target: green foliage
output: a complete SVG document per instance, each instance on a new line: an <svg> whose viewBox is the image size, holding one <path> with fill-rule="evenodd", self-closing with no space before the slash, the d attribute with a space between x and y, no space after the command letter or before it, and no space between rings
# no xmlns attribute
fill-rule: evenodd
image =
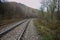
<svg viewBox="0 0 60 40"><path fill-rule="evenodd" d="M41 40L52 40L52 36L49 32L48 34L46 34L44 38Z"/></svg>

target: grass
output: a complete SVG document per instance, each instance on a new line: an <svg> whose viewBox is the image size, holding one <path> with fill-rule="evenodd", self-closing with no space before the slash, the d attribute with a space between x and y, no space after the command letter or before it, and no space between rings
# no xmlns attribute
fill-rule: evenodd
<svg viewBox="0 0 60 40"><path fill-rule="evenodd" d="M55 31L56 29L59 33L60 32L60 28L58 29L53 28L56 27L54 26L58 24L53 25L44 23L46 24L45 25L37 20L34 20L34 23L38 30L41 35L41 40L60 40L60 33L55 34L57 33ZM57 36L57 37L56 38L56 36Z"/></svg>

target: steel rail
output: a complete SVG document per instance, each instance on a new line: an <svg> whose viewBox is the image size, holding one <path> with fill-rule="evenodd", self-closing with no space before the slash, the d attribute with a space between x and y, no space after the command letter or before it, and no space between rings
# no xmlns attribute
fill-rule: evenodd
<svg viewBox="0 0 60 40"><path fill-rule="evenodd" d="M11 31L18 26L22 24L28 20L24 20L23 22L19 22L14 25L8 27L12 27L7 29L7 30L0 32L0 38L4 36L6 34Z"/></svg>
<svg viewBox="0 0 60 40"><path fill-rule="evenodd" d="M18 40L22 40L22 38L30 22L30 20L29 20L24 29L21 33L17 39Z"/></svg>

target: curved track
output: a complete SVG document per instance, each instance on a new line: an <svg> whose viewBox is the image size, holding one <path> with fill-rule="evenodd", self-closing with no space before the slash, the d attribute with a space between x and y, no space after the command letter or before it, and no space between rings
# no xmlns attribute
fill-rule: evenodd
<svg viewBox="0 0 60 40"><path fill-rule="evenodd" d="M0 40L39 40L39 37L41 37L37 34L38 32L36 28L33 23L33 20L31 19L26 19L28 20L24 20L17 23L13 25L10 25L9 28L4 28L7 30L3 31L5 30L1 31L0 32Z"/></svg>
<svg viewBox="0 0 60 40"><path fill-rule="evenodd" d="M17 23L14 25L11 26L13 27L9 26L12 27L5 30L6 31L1 31L0 34L0 40L16 40L21 39L21 38L25 31L30 20L29 18L28 20L24 20L21 22Z"/></svg>

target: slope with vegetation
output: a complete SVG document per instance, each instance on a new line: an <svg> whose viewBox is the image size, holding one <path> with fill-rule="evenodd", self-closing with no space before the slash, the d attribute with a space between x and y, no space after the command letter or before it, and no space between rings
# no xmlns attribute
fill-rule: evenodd
<svg viewBox="0 0 60 40"><path fill-rule="evenodd" d="M0 0L0 27L1 29L3 25L7 25L12 23L23 19L28 18L36 17L37 16L36 13L37 13L36 9L31 8L23 4L15 2L1 2Z"/></svg>
<svg viewBox="0 0 60 40"><path fill-rule="evenodd" d="M11 22L17 20L21 19L24 15L22 11L21 7L17 6L20 5L21 6L23 4L19 4L15 2L6 2L2 3L1 1L0 6L1 4L0 9L0 26L3 24Z"/></svg>
<svg viewBox="0 0 60 40"><path fill-rule="evenodd" d="M59 5L60 1L60 0L44 0L46 1L42 0L41 5L42 3L41 8L41 9L39 13L38 13L40 17L41 18L38 18L35 22L35 24L40 32L42 37L42 40L60 40L60 3ZM47 8L46 9L46 10L43 9Z"/></svg>

